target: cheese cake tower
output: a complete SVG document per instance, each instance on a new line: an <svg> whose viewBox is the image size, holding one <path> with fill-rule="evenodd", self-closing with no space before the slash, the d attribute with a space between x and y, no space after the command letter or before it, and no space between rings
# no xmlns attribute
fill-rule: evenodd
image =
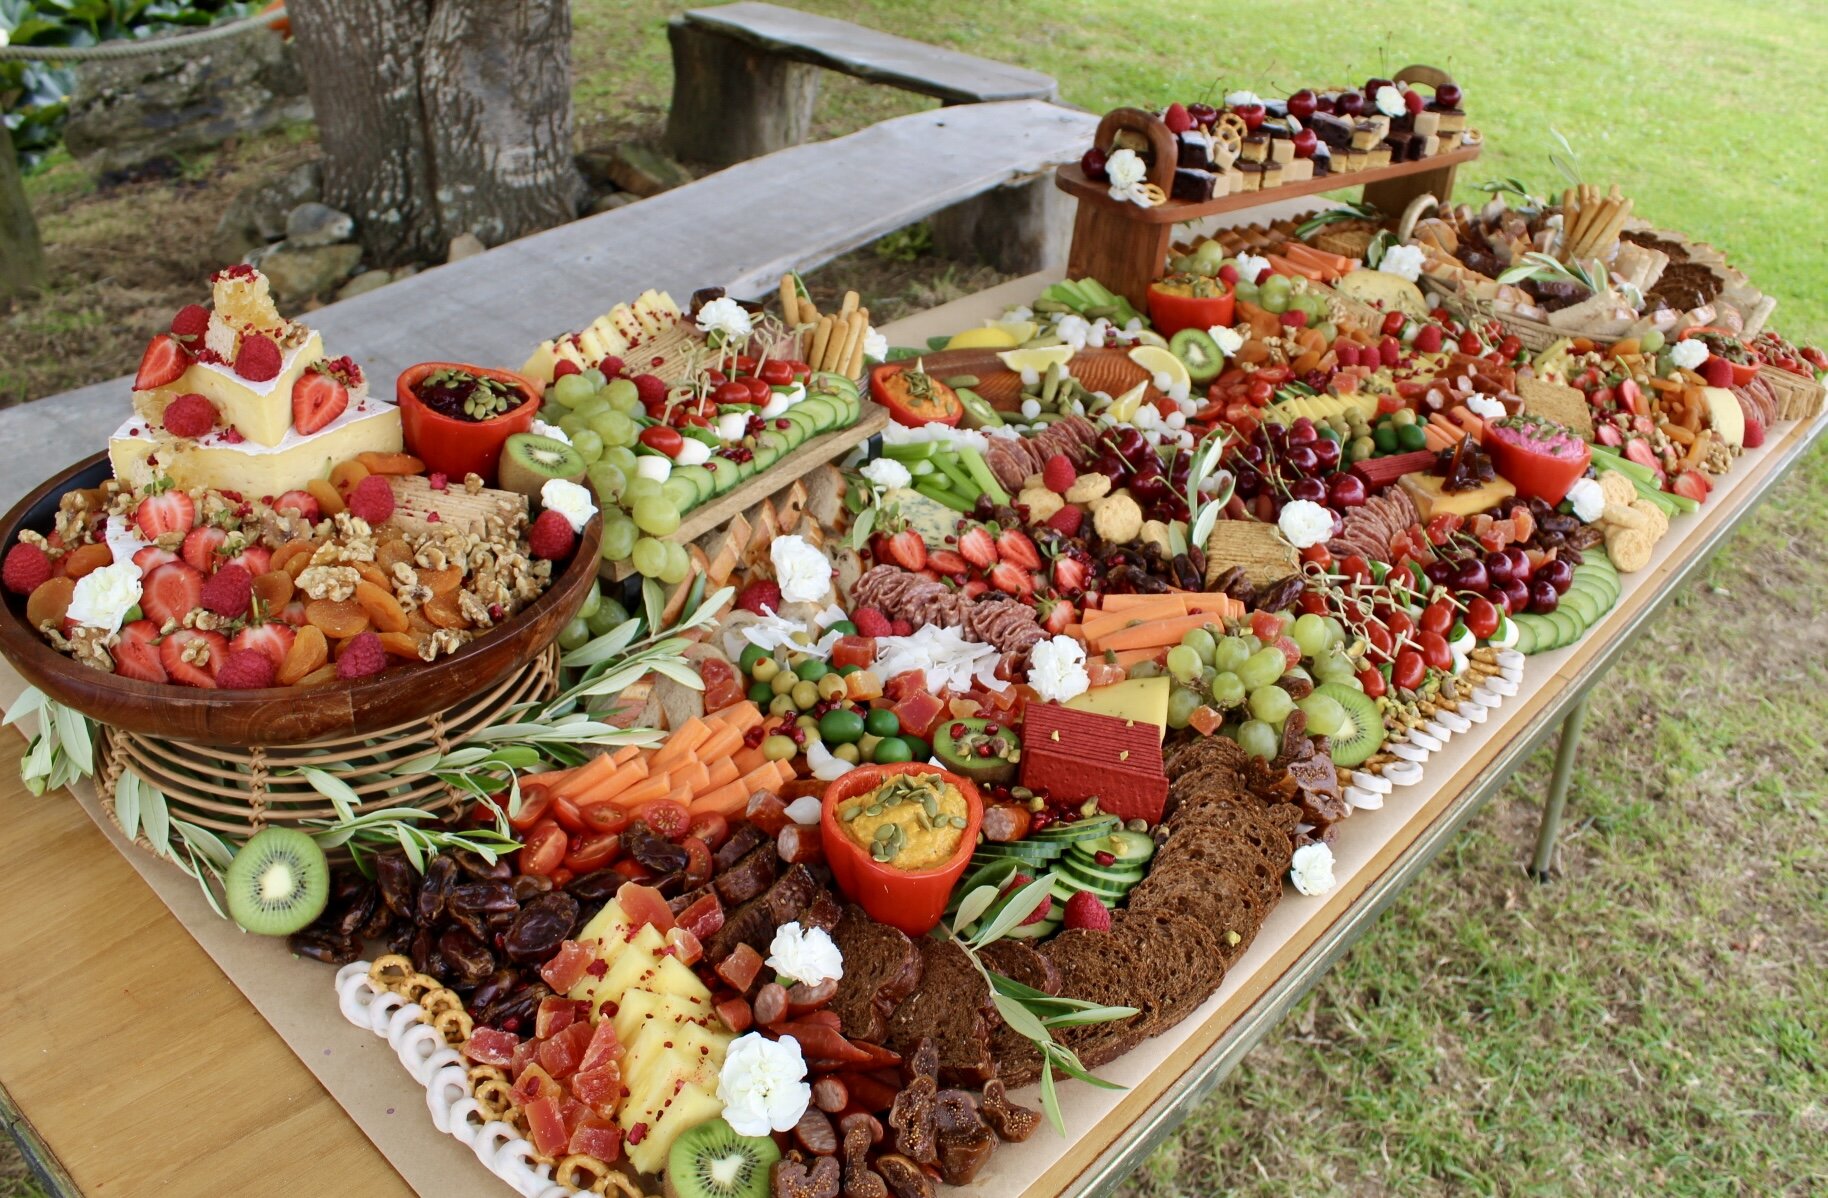
<svg viewBox="0 0 1828 1198"><path fill-rule="evenodd" d="M363 452L392 453L402 450L402 427L396 406L369 395L363 372L348 358L326 359L318 333L276 313L266 277L249 265L235 265L212 275L212 306L189 305L175 316L170 332L155 336L144 354L134 385L133 415L110 439L110 459L116 477L139 488L164 475L182 489L205 487L257 497L275 496L327 475L332 465Z"/></svg>

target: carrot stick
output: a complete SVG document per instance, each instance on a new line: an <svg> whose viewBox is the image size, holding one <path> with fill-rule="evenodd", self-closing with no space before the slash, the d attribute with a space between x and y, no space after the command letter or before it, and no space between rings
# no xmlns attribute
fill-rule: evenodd
<svg viewBox="0 0 1828 1198"><path fill-rule="evenodd" d="M745 732L733 725L713 725L711 733L694 751L694 755L699 761L707 763L721 759L726 759L742 747Z"/></svg>
<svg viewBox="0 0 1828 1198"><path fill-rule="evenodd" d="M553 791L557 797L575 801L578 797L607 781L617 773L618 767L611 754L601 754L575 770Z"/></svg>
<svg viewBox="0 0 1828 1198"><path fill-rule="evenodd" d="M694 798L692 787L685 785L675 787L664 796L667 800L676 803L689 810Z"/></svg>
<svg viewBox="0 0 1828 1198"><path fill-rule="evenodd" d="M1099 650L1121 650L1171 645L1178 642L1185 633L1213 621L1205 613L1153 621L1139 626L1116 630L1100 639Z"/></svg>
<svg viewBox="0 0 1828 1198"><path fill-rule="evenodd" d="M550 790L555 789L567 779L577 772L575 768L546 771L541 773L522 775L519 780L523 789L530 785L542 786Z"/></svg>
<svg viewBox="0 0 1828 1198"><path fill-rule="evenodd" d="M1173 595L1110 594L1103 596L1101 610L1107 613L1137 609L1173 608L1178 606L1178 601L1185 597Z"/></svg>
<svg viewBox="0 0 1828 1198"><path fill-rule="evenodd" d="M725 784L700 796L691 803L689 810L691 814L696 815L711 812L727 816L735 815L745 810L750 792L739 781Z"/></svg>
<svg viewBox="0 0 1828 1198"><path fill-rule="evenodd" d="M667 773L650 773L647 777L624 789L614 796L612 801L619 807L631 808L652 800L666 797L672 788Z"/></svg>
<svg viewBox="0 0 1828 1198"><path fill-rule="evenodd" d="M626 745L616 750L612 755L612 760L618 765L624 765L638 757L645 751L636 745Z"/></svg>
<svg viewBox="0 0 1828 1198"><path fill-rule="evenodd" d="M1164 649L1159 646L1154 646L1118 651L1114 653L1116 664L1126 668L1144 661L1159 659L1164 653Z"/></svg>
<svg viewBox="0 0 1828 1198"><path fill-rule="evenodd" d="M707 784L701 794L738 780L744 771L739 769L734 758L727 756L710 763L708 767Z"/></svg>
<svg viewBox="0 0 1828 1198"><path fill-rule="evenodd" d="M652 764L657 769L670 768L673 764L690 759L696 750L710 735L710 729L701 718L692 717L671 733L665 743L655 754Z"/></svg>
<svg viewBox="0 0 1828 1198"><path fill-rule="evenodd" d="M638 758L619 768L608 778L580 793L574 800L580 807L618 800L619 796L649 777L650 765L646 758Z"/></svg>
<svg viewBox="0 0 1828 1198"><path fill-rule="evenodd" d="M721 710L711 716L706 717L707 721L736 727L739 732L745 733L763 720L762 713L755 703L748 700L744 701Z"/></svg>
<svg viewBox="0 0 1828 1198"><path fill-rule="evenodd" d="M1201 592L1189 592L1179 596L1185 603L1188 614L1207 614L1219 619L1230 618L1241 618L1245 613L1244 605L1232 597L1222 592L1205 593Z"/></svg>
<svg viewBox="0 0 1828 1198"><path fill-rule="evenodd" d="M1140 622L1145 625L1159 620L1184 619L1188 614L1180 596L1165 596L1175 601L1154 610L1133 609L1112 613L1101 613L1087 618L1084 622L1084 634L1088 643L1101 642L1107 637Z"/></svg>
<svg viewBox="0 0 1828 1198"><path fill-rule="evenodd" d="M691 793L695 794L709 788L709 769L702 760L694 758L686 763L675 767L668 776L675 790L683 786Z"/></svg>
<svg viewBox="0 0 1828 1198"><path fill-rule="evenodd" d="M766 763L767 759L762 749L758 747L753 749L745 748L734 755L731 759L739 772L738 777L746 775Z"/></svg>
<svg viewBox="0 0 1828 1198"><path fill-rule="evenodd" d="M779 786L778 762L767 762L762 766L741 777L736 785L745 787L748 793L766 789L771 790Z"/></svg>

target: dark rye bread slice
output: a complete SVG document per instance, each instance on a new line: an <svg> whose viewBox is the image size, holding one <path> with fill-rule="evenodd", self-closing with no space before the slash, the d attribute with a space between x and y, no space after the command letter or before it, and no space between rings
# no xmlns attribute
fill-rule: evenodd
<svg viewBox="0 0 1828 1198"><path fill-rule="evenodd" d="M896 1009L890 1019L887 1046L908 1057L923 1038L933 1038L939 1051L941 1082L948 1085L979 1086L995 1074L989 1048L991 1030L996 1018L989 988L977 968L955 942L927 937L917 942L922 958L922 981Z"/></svg>
<svg viewBox="0 0 1828 1198"><path fill-rule="evenodd" d="M840 1016L844 1035L880 1044L888 1034L889 1020L896 1007L920 985L923 963L921 949L899 929L874 921L857 905L848 905L831 936L843 955L844 970L830 1008Z"/></svg>
<svg viewBox="0 0 1828 1198"><path fill-rule="evenodd" d="M1125 909L1114 914L1112 934L1133 937L1149 965L1147 977L1154 982L1160 1003L1147 1026L1149 1035L1156 1035L1181 1021L1218 989L1227 968L1220 938L1210 927L1186 911Z"/></svg>
<svg viewBox="0 0 1828 1198"><path fill-rule="evenodd" d="M1265 907L1273 905L1282 895L1285 873L1279 870L1252 844L1224 837L1206 837L1195 846L1191 842L1167 861L1158 863L1155 872L1169 878L1181 868L1195 866L1211 868L1234 877L1251 887Z"/></svg>
<svg viewBox="0 0 1828 1198"><path fill-rule="evenodd" d="M1061 973L1050 959L1025 942L1006 939L991 943L979 952L982 963L993 972L1049 994L1060 994L1062 983ZM1031 1041L1012 1029L999 1017L994 1019L991 1040L991 1055L997 1066L998 1076L1005 1079L1007 1085L1018 1086L1038 1078L1041 1057Z"/></svg>
<svg viewBox="0 0 1828 1198"><path fill-rule="evenodd" d="M1038 950L1060 970L1063 995L1103 1005L1133 1006L1138 1014L1112 1022L1054 1029L1055 1039L1077 1053L1086 1068L1095 1068L1121 1056L1147 1037L1151 1019L1164 1000L1148 976L1148 965L1133 940L1107 932L1074 929L1063 932ZM1018 1084L1019 1073L1009 1084Z"/></svg>
<svg viewBox="0 0 1828 1198"><path fill-rule="evenodd" d="M1219 959L1227 968L1250 947L1273 903L1266 903L1250 882L1210 865L1184 864L1170 871L1160 871L1131 892L1128 910L1142 916L1169 913L1187 916L1212 933Z"/></svg>
<svg viewBox="0 0 1828 1198"><path fill-rule="evenodd" d="M1242 776L1248 768L1249 757L1236 742L1222 737L1202 737L1173 749L1165 759L1164 768L1171 779L1189 771L1210 766L1220 766L1232 769Z"/></svg>

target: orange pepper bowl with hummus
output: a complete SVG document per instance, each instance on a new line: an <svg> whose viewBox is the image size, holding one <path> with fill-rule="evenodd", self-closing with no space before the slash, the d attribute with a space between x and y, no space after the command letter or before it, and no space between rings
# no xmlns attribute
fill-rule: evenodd
<svg viewBox="0 0 1828 1198"><path fill-rule="evenodd" d="M877 921L894 926L911 936L923 935L938 923L975 846L983 814L982 800L972 781L934 766L910 762L856 767L830 783L824 794L820 825L826 856L839 889Z"/></svg>

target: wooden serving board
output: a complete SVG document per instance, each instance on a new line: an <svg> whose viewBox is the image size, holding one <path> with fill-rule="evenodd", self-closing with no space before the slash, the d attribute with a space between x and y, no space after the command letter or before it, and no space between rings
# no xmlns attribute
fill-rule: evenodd
<svg viewBox="0 0 1828 1198"><path fill-rule="evenodd" d="M970 348L922 354L918 360L926 373L942 381L953 377L975 375L980 381L970 388L999 411L1014 412L1021 407L1023 389L1019 373L1008 369L997 355L1004 350ZM1125 350L1110 348L1080 350L1066 363L1068 374L1089 390L1101 391L1115 398L1151 377L1148 371L1129 359ZM1164 397L1151 382L1145 398L1151 403Z"/></svg>

